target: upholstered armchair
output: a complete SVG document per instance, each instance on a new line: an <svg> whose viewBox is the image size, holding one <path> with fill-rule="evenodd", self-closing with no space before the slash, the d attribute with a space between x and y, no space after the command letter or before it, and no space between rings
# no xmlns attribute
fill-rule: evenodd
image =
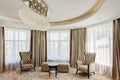
<svg viewBox="0 0 120 80"><path fill-rule="evenodd" d="M35 71L35 66L33 60L29 57L31 57L31 52L21 52L19 53L20 55L20 59L21 57L20 64L20 72L21 74L23 70L28 69L32 69L32 67Z"/></svg>
<svg viewBox="0 0 120 80"><path fill-rule="evenodd" d="M93 63L95 62L95 58L96 54L94 53L89 53L87 52L84 54L85 58L83 61L77 60L76 63L76 72L77 74L79 70L80 71L83 72L88 73L88 80L90 77L90 73L94 73L95 75L94 68L94 64Z"/></svg>

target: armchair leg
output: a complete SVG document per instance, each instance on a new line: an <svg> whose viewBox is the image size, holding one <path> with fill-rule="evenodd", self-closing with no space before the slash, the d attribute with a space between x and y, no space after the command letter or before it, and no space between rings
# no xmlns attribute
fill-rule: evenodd
<svg viewBox="0 0 120 80"><path fill-rule="evenodd" d="M22 65L20 60L20 74L22 74Z"/></svg>
<svg viewBox="0 0 120 80"><path fill-rule="evenodd" d="M22 74L22 68L20 68L20 74Z"/></svg>
<svg viewBox="0 0 120 80"><path fill-rule="evenodd" d="M95 72L92 73L95 75Z"/></svg>
<svg viewBox="0 0 120 80"><path fill-rule="evenodd" d="M78 69L76 69L76 75L78 73Z"/></svg>
<svg viewBox="0 0 120 80"><path fill-rule="evenodd" d="M34 70L35 72L35 68L34 66Z"/></svg>
<svg viewBox="0 0 120 80"><path fill-rule="evenodd" d="M90 78L89 67L89 63L88 66L88 80Z"/></svg>

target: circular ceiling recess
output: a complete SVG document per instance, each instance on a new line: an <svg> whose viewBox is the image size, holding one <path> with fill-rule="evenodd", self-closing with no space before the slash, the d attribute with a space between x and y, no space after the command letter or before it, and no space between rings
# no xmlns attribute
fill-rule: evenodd
<svg viewBox="0 0 120 80"><path fill-rule="evenodd" d="M91 7L90 8L88 11L84 11L86 12L75 17L69 19L58 21L50 22L51 25L61 25L73 23L83 20L91 16L92 15L99 9L103 2L103 0L97 0L95 4ZM83 8L83 6L82 5L83 10L86 5L87 6L85 3ZM72 14L70 13L66 11L67 14ZM71 11L72 13L72 9L71 7ZM87 1L88 1L88 0L84 0ZM81 7L80 4L79 6ZM78 0L80 1L82 0ZM76 13L75 11L74 13ZM90 1L92 0L89 0ZM87 4L88 4L88 3L87 2ZM79 12L79 11L78 10L78 12ZM66 16L67 16L67 15L66 14Z"/></svg>
<svg viewBox="0 0 120 80"><path fill-rule="evenodd" d="M47 17L51 25L61 25L74 23L85 19L91 16L92 15L99 9L103 2L103 0L81 0L83 1L79 0L43 0L46 4L48 7L48 12L47 16L48 15Z"/></svg>
<svg viewBox="0 0 120 80"><path fill-rule="evenodd" d="M48 15L47 17L51 25L60 25L69 24L81 21L85 19L86 19L92 15L99 9L102 4L104 0L42 0L47 4L48 8ZM3 8L0 8L0 18L9 20L17 22L22 22L18 15L18 13L19 9L24 5L21 5L21 4L16 1L18 0L14 0L16 4L11 4L13 3L9 4L9 1L10 0L3 0L2 2L1 0L1 4L0 6ZM5 6L7 5L10 4L8 5L12 7L7 7ZM23 4L23 0L19 0L22 2ZM4 5L5 2L6 5Z"/></svg>

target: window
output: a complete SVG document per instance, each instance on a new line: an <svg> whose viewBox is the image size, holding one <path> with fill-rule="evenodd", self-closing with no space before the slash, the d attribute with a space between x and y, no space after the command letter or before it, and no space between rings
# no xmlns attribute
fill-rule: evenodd
<svg viewBox="0 0 120 80"><path fill-rule="evenodd" d="M48 31L47 34L47 59L48 61L63 62L69 62L70 57L69 53L70 55L70 49L69 51L70 45L70 32L68 31Z"/></svg>
<svg viewBox="0 0 120 80"><path fill-rule="evenodd" d="M113 43L113 38L112 37L113 33L112 24L110 24L112 23L100 26L87 28L87 50L91 52L95 52L96 54L96 63L103 65L110 66L112 66L112 45L113 47L112 43L113 45L112 41Z"/></svg>
<svg viewBox="0 0 120 80"><path fill-rule="evenodd" d="M107 76L112 76L112 68L113 52L113 29L112 22L110 23L98 26L87 28L87 51L90 52L94 52L96 53L96 57L95 64L96 62L95 67L95 71L100 74L103 74Z"/></svg>
<svg viewBox="0 0 120 80"><path fill-rule="evenodd" d="M8 65L11 66L9 65L19 63L20 59L19 54L20 51L29 51L30 49L30 31L25 30L13 29L5 28L5 65L8 66Z"/></svg>

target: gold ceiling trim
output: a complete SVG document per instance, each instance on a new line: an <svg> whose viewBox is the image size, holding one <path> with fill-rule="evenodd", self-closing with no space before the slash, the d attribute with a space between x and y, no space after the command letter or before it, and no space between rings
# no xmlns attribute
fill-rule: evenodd
<svg viewBox="0 0 120 80"><path fill-rule="evenodd" d="M98 0L94 6L92 8L82 15L78 16L77 17L66 20L54 22L50 22L51 25L61 25L68 24L80 21L85 19L92 15L99 9L103 2L103 0Z"/></svg>

